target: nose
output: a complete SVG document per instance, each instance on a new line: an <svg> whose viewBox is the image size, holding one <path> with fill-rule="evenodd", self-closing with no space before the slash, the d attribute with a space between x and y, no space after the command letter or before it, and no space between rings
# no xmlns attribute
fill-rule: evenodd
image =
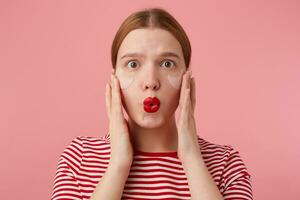
<svg viewBox="0 0 300 200"><path fill-rule="evenodd" d="M160 86L159 78L157 73L157 69L156 71L155 67L150 67L149 71L148 69L144 77L146 78L144 78L143 89L146 90L158 90Z"/></svg>

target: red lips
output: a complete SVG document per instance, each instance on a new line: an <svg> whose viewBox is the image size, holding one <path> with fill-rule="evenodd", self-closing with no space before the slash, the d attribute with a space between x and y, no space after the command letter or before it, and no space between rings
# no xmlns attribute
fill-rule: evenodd
<svg viewBox="0 0 300 200"><path fill-rule="evenodd" d="M144 109L146 112L150 112L151 113L156 112L159 108L160 104L160 100L158 98L154 97L148 97L144 100L143 104L144 102Z"/></svg>

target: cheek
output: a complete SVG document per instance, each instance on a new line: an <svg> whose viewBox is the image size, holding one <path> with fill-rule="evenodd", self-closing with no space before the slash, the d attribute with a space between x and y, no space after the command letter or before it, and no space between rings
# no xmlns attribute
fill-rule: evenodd
<svg viewBox="0 0 300 200"><path fill-rule="evenodd" d="M173 88L177 90L179 90L181 85L181 76L174 76L168 75L167 80L168 78L168 81Z"/></svg>
<svg viewBox="0 0 300 200"><path fill-rule="evenodd" d="M134 80L134 78L132 77L119 77L120 84L120 88L123 90L128 89L132 84Z"/></svg>

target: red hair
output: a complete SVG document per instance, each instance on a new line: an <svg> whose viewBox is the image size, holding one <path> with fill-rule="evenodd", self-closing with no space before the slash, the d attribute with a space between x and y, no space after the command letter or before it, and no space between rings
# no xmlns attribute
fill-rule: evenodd
<svg viewBox="0 0 300 200"><path fill-rule="evenodd" d="M116 67L117 55L122 42L128 33L135 29L144 28L160 28L165 30L169 32L177 39L181 46L186 67L188 68L190 63L191 55L191 47L190 42L184 30L174 17L169 13L163 9L159 8L149 8L133 13L125 19L119 28L114 38L111 49L111 58L112 66L115 70Z"/></svg>

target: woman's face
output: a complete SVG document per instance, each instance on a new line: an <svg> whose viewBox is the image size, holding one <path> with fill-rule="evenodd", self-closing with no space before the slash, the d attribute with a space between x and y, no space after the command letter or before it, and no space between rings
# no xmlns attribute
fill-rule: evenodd
<svg viewBox="0 0 300 200"><path fill-rule="evenodd" d="M122 99L123 105L130 118L138 125L145 128L153 128L161 126L169 120L175 112L179 102L181 82L182 82L182 77L186 69L182 51L180 44L172 34L165 30L156 28L156 29L146 29L136 29L130 32L124 39L118 51L116 67L116 74L120 82ZM143 102L145 98L156 96L160 101L160 106L158 111L151 113L144 111L144 106Z"/></svg>

